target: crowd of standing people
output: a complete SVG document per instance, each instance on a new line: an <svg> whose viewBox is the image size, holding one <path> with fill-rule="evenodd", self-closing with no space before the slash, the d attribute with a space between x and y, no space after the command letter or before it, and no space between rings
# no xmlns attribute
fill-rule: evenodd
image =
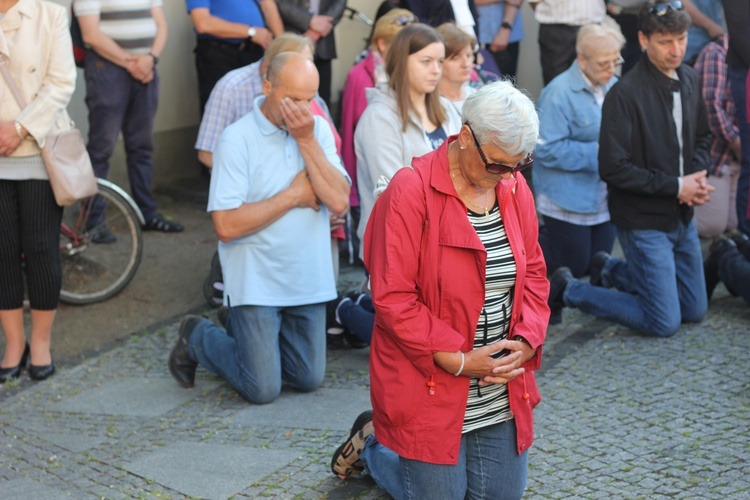
<svg viewBox="0 0 750 500"><path fill-rule="evenodd" d="M199 316L184 317L167 365L181 387L193 387L199 365L223 378L252 404L272 403L285 385L300 391L314 391L324 380L327 349L370 346L371 402L332 457L331 470L342 479L366 472L393 498L520 498L525 488L534 409L541 399L532 373L539 368L548 324L564 322L564 308L577 308L653 337L673 336L683 322L700 322L719 281L750 304L750 145L747 95L750 60L750 6L730 0L546 0L530 3L539 26L540 61L545 86L536 105L515 83L523 34L522 0L407 0L382 2L367 47L349 72L335 117L329 112L336 26L346 9L346 0L185 0L196 35L195 59L202 121L195 147L199 162L210 177L208 209L219 241L208 282L223 310L221 326ZM24 368L35 381L54 374L50 339L61 283L58 231L63 210L55 202L41 154L47 135L70 126L66 108L75 87L76 73L66 9L43 0L0 0L0 230L6 236L0 247L0 324L6 338L0 382L19 377ZM143 214L146 230L181 233L182 225L160 214L151 189L153 124L159 96L158 61L167 43L168 29L161 0L74 0L72 7L86 50L83 62L90 127L88 151L97 176L106 178L115 144L122 133L131 193ZM336 281L341 247L365 264L363 288L339 295ZM26 289L31 309L31 342L25 340L23 306ZM99 224L91 243L105 246L116 237ZM21 87L24 100L13 99L11 78ZM714 239L706 258L699 237ZM611 255L618 241L624 258Z"/></svg>

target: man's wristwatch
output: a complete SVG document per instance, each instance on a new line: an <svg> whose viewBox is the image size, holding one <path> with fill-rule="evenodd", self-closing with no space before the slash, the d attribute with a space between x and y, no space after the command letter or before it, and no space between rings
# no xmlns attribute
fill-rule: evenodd
<svg viewBox="0 0 750 500"><path fill-rule="evenodd" d="M502 22L501 24L501 28L506 28L504 29L512 30L512 26L510 23L506 22Z"/></svg>
<svg viewBox="0 0 750 500"><path fill-rule="evenodd" d="M251 26L250 26L247 31L248 38L252 39L252 38L256 36L257 32L256 28Z"/></svg>
<svg viewBox="0 0 750 500"><path fill-rule="evenodd" d="M157 56L150 52L148 55L153 59L153 65L155 66L158 64L159 60L159 59Z"/></svg>

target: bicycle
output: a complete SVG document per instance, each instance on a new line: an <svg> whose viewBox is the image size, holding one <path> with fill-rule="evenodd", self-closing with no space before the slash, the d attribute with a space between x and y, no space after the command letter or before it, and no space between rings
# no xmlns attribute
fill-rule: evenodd
<svg viewBox="0 0 750 500"><path fill-rule="evenodd" d="M143 249L142 226L145 220L134 200L120 187L104 179L98 179L98 192L95 196L78 202L64 209L61 230L60 248L62 260L63 277L60 298L62 302L78 305L91 304L111 298L125 288L137 272ZM92 242L104 228L114 237L105 242ZM97 217L98 222L94 222L92 213L95 197L97 205L103 205L102 216Z"/></svg>

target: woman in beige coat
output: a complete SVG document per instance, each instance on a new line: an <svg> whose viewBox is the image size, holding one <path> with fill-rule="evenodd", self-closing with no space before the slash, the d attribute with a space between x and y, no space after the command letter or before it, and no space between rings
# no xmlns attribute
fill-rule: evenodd
<svg viewBox="0 0 750 500"><path fill-rule="evenodd" d="M37 380L47 379L55 370L50 351L50 336L60 293L62 276L59 248L59 235L62 211L55 201L40 151L48 135L70 122L65 109L74 91L76 74L66 12L62 6L40 0L0 0L0 64L5 64L28 104L22 109L11 91L5 78L0 75L0 235L0 324L5 336L5 352L0 365L0 384L19 375L28 362L30 378ZM23 320L24 274L31 308L31 344L26 341Z"/></svg>

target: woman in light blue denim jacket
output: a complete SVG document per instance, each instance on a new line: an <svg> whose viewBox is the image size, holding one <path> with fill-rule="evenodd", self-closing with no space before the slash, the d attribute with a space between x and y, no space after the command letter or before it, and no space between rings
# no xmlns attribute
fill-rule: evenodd
<svg viewBox="0 0 750 500"><path fill-rule="evenodd" d="M557 77L542 91L538 105L540 120L540 140L536 150L536 162L532 173L538 211L544 216L543 245L549 274L562 265L569 267L575 276L579 277L588 273L593 255L600 251L611 252L616 233L609 221L606 184L599 178L597 157L602 105L606 94L617 80L615 72L622 62L620 51L624 43L623 35L614 27L593 24L582 27L577 38L577 58L568 70Z"/></svg>

